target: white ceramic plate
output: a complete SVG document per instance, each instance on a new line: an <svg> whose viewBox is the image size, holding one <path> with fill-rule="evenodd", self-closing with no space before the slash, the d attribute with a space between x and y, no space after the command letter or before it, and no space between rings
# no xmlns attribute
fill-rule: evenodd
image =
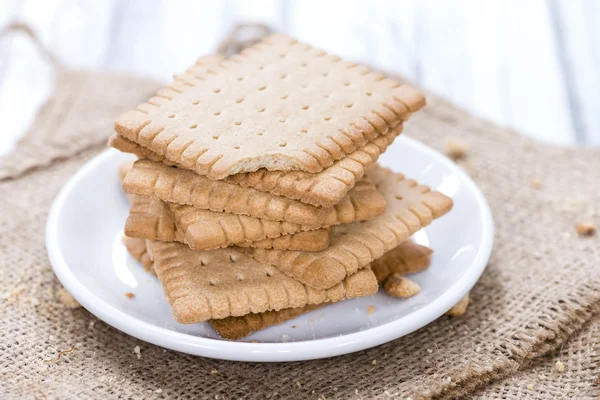
<svg viewBox="0 0 600 400"><path fill-rule="evenodd" d="M278 326L257 332L239 341L221 340L207 323L187 325L174 322L158 281L127 254L121 239L129 204L118 181L118 168L121 162L131 157L113 150L107 150L85 165L63 188L54 202L47 223L46 237L48 254L56 274L61 282L80 304L103 321L126 333L145 341L181 352L215 358L246 361L292 361L328 357L352 352L378 345L407 334L429 323L442 315L469 291L483 272L491 251L493 236L493 221L486 201L478 188L457 166L437 152L405 136L398 139L381 158L380 163L419 181L453 198L454 206L452 211L415 235L415 240L434 249L431 268L410 277L420 284L422 291L411 299L397 299L387 296L382 290L374 296L340 302L312 312ZM134 292L135 299L127 299L125 292ZM375 306L375 313L367 313L369 306Z"/></svg>

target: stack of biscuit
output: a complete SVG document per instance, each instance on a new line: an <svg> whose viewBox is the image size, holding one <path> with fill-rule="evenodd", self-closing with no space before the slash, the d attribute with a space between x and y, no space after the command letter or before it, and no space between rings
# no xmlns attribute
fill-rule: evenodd
<svg viewBox="0 0 600 400"><path fill-rule="evenodd" d="M203 58L150 100L118 118L109 145L140 158L123 173L123 186L133 203L124 228L129 251L159 277L176 321L187 324L208 321L225 338L236 338L332 302L374 294L390 273L418 269L425 254L409 241L411 235L453 207L450 198L375 164L378 158L397 137L411 114L426 105L423 95L416 90L359 65L335 57L283 35L274 35L230 58L212 56Z"/></svg>

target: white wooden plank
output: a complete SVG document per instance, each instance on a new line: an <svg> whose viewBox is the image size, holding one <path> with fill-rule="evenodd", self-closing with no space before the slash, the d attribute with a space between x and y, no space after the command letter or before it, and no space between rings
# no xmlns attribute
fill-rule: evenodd
<svg viewBox="0 0 600 400"><path fill-rule="evenodd" d="M498 2L495 20L508 28L503 34L499 28L497 32L502 36L498 47L502 62L500 66L508 69L508 94L504 99L511 105L512 126L523 132L545 141L558 144L574 144L574 132L561 70L558 60L558 55L550 21L550 14L545 1L539 0L518 3L519 12L514 12L514 8L506 6L505 2Z"/></svg>
<svg viewBox="0 0 600 400"><path fill-rule="evenodd" d="M250 2L246 0L228 0L225 7L224 20L232 24L241 23L264 23L276 30L280 31L284 29L284 14L286 10L286 2L277 0L256 0ZM224 29L228 29L225 25Z"/></svg>
<svg viewBox="0 0 600 400"><path fill-rule="evenodd" d="M551 2L556 23L556 36L562 48L566 89L570 92L570 104L576 119L574 128L582 144L595 145L600 145L600 4L596 1L580 0L568 1L570 2L558 1Z"/></svg>
<svg viewBox="0 0 600 400"><path fill-rule="evenodd" d="M161 33L154 42L144 44L152 47L158 55L146 61L156 64L153 70L154 76L169 81L174 73L178 73L184 70L200 56L212 53L221 35L230 25L228 20L223 20L225 11L223 2L198 2L171 1L162 3L159 20L154 22Z"/></svg>
<svg viewBox="0 0 600 400"><path fill-rule="evenodd" d="M3 133L0 137L0 154L5 154L10 150L30 125L34 118L38 109L47 97L51 89L54 75L52 69L45 58L27 36L21 33L15 33L4 39L1 45L5 50L0 51L6 63L1 66L2 70L0 88L0 118L3 122ZM37 2L28 1L22 4L17 13L10 15L11 19L18 20L33 26L43 42L47 42L47 38L51 31L51 24L61 3L59 1Z"/></svg>
<svg viewBox="0 0 600 400"><path fill-rule="evenodd" d="M478 115L525 132L540 139L557 143L573 143L577 120L571 117L573 92L580 105L581 125L586 132L600 132L598 67L600 52L597 21L600 6L592 1L560 2L560 32L556 32L547 1L539 0L526 2L491 0L484 2L474 0L436 1L372 1L313 0L291 1L263 0L256 1L230 0L225 2L141 1L80 2L69 0L52 0L44 2L30 1L24 3L21 18L35 26L45 43L70 65L107 67L150 75L166 80L189 65L199 56L213 51L219 39L233 23L262 21L322 48L340 55L401 73L430 89L449 98ZM2 79L3 58L7 54L6 45L0 45L0 115L14 115L15 108L35 110L44 96L44 75L35 51L19 41L19 51L10 53L10 66L4 68L9 77ZM562 50L566 51L571 73L570 83L563 82ZM563 49L555 43L555 35L562 33ZM22 93L27 93L27 101L15 99ZM15 106L3 107L9 97ZM34 71L34 80L23 79ZM19 116L18 121L28 121L26 117Z"/></svg>
<svg viewBox="0 0 600 400"><path fill-rule="evenodd" d="M110 45L109 40L116 0L105 0L101 2L81 1L66 1L58 12L50 40L50 47L60 59L68 66L72 68L90 67L98 67L104 65L107 52Z"/></svg>

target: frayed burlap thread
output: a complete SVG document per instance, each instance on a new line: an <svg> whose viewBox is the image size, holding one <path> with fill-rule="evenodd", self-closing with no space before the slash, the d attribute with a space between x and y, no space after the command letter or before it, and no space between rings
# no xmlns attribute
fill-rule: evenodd
<svg viewBox="0 0 600 400"><path fill-rule="evenodd" d="M582 219L600 220L600 182L595 175L600 169L600 150L564 149L542 145L475 118L430 94L428 107L407 124L406 133L440 150L448 136L464 141L469 148L463 166L479 184L491 205L496 225L495 247L488 268L471 293L471 306L462 318L443 317L410 335L372 349L330 359L291 363L240 363L212 360L168 351L130 337L101 322L82 308L68 309L56 297L60 288L47 259L44 241L44 225L51 202L62 185L85 161L103 149L101 143L111 132L103 129L81 139L77 151L66 151L41 163L35 161L47 147L36 138L48 134L38 122L14 150L26 168L15 167L15 163L0 165L0 289L2 300L0 311L0 398L83 398L198 398L291 399L324 397L328 399L401 398L452 398L462 395L484 396L486 388L499 399L504 392L516 398L518 379L532 363L552 363L557 356L571 367L560 376L565 385L593 360L598 360L597 340L583 352L563 352L582 338L575 333L597 337L597 329L590 331L589 321L600 306L600 236L578 237L574 225ZM97 103L108 109L83 114L69 113L71 118L97 126L110 126L120 110L120 99L105 98ZM64 135L63 122L48 120L56 142ZM584 399L599 395L597 382L591 378ZM123 110L133 107L147 94L140 82L140 98L123 105ZM107 97L119 80L105 82ZM542 186L530 184L536 178ZM50 102L62 95L56 92ZM67 90L59 84L56 91ZM139 356L133 351L139 345Z"/></svg>

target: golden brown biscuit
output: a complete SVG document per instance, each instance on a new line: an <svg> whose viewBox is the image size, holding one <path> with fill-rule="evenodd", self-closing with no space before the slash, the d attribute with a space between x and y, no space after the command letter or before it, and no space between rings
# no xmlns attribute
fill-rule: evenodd
<svg viewBox="0 0 600 400"><path fill-rule="evenodd" d="M376 165L369 169L367 175L375 183L387 202L387 208L384 214L374 219L333 227L329 247L323 251L310 253L304 252L255 249L248 249L248 254L263 263L273 265L290 276L314 288L325 289L337 284L347 276L366 266L406 240L414 233L451 209L453 200L438 192L433 192L426 186L419 185L413 180L407 179L402 175Z"/></svg>
<svg viewBox="0 0 600 400"><path fill-rule="evenodd" d="M161 283L175 319L181 323L193 323L216 319L282 309L302 307L308 305L339 301L343 299L372 295L378 290L377 280L371 270L367 268L361 270L345 279L337 285L326 290L315 290L287 276L272 266L262 264L233 248L204 251L193 251L188 246L175 242L167 242L152 241L149 246L154 262L154 268Z"/></svg>
<svg viewBox="0 0 600 400"><path fill-rule="evenodd" d="M218 62L193 66L146 103L120 117L114 125L117 133L184 167L213 179L222 179L230 175L262 169L283 171L298 170L317 173L376 137L408 119L411 113L425 106L425 99L419 91L352 62L347 62L283 35L273 35L232 57Z"/></svg>
<svg viewBox="0 0 600 400"><path fill-rule="evenodd" d="M224 179L228 182L297 200L316 206L327 207L337 204L354 185L362 178L369 167L376 162L379 157L402 131L402 124L388 132L375 138L340 160L336 161L329 167L318 173L313 174L300 171L269 171L262 169L255 172L232 175ZM109 140L109 145L125 152L135 154L139 157L182 167L147 149L115 133Z"/></svg>
<svg viewBox="0 0 600 400"><path fill-rule="evenodd" d="M175 205L168 205L160 200L144 196L135 195L132 199L132 206L125 225L125 234L130 237L150 240L177 241L186 244L195 250L206 250L234 245L242 247L254 247L264 249L270 248L284 250L319 251L327 248L329 241L329 229L320 229L270 237L253 235L253 241L246 236L238 237L239 241L228 232L222 233L222 229L228 229L232 220L238 221L240 217L232 214L220 213L204 210L198 210L188 206L177 206L174 211L169 210ZM273 221L262 221L261 226L283 225ZM211 219L217 223L211 225Z"/></svg>

